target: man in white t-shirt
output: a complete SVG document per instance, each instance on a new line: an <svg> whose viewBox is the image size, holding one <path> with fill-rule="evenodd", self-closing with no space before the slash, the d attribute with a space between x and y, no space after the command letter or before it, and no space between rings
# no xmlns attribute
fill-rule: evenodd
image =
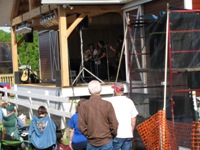
<svg viewBox="0 0 200 150"><path fill-rule="evenodd" d="M136 117L138 114L138 112L132 100L123 95L124 93L124 85L120 83L116 83L111 87L115 90L114 91L115 96L111 98L107 99L110 103L111 102L114 108L117 119L119 124L116 138L113 139L113 150L120 150L118 149L125 150L132 150L132 146L133 134L136 123Z"/></svg>

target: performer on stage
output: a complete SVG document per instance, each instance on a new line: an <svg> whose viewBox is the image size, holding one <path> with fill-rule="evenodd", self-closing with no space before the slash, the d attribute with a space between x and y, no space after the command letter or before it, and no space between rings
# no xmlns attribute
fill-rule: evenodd
<svg viewBox="0 0 200 150"><path fill-rule="evenodd" d="M85 68L92 72L93 74L94 72L94 61L93 56L94 48L94 44L92 43L93 44L89 44L89 48L85 51L84 52L84 60Z"/></svg>

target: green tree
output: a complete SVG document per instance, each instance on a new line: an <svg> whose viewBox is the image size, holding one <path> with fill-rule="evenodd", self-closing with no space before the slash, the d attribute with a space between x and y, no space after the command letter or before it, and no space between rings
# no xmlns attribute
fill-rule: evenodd
<svg viewBox="0 0 200 150"><path fill-rule="evenodd" d="M5 32L2 30L0 30L0 42L10 42L11 40L11 38L10 33Z"/></svg>
<svg viewBox="0 0 200 150"><path fill-rule="evenodd" d="M19 65L29 65L31 66L31 70L34 71L40 72L39 71L39 55L38 38L38 32L34 31L33 36L33 42L29 43L30 42L23 42L18 48L18 59ZM22 35L20 35L17 37L18 39L22 38Z"/></svg>
<svg viewBox="0 0 200 150"><path fill-rule="evenodd" d="M38 32L34 30L33 37L34 38L32 43L28 43L24 41L18 48L18 62L19 66L24 65L30 65L32 70L32 71L36 71L39 72L39 55L38 38ZM11 42L11 34L0 30L0 42ZM17 34L17 41L18 41L25 35L20 34Z"/></svg>

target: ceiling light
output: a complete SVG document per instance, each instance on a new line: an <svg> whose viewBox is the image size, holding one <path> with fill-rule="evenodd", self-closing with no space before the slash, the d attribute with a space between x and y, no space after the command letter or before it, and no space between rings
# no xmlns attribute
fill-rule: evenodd
<svg viewBox="0 0 200 150"><path fill-rule="evenodd" d="M24 23L26 24L23 24L17 27L19 28L16 29L16 33L20 34L24 34L28 33L32 31L32 28L28 27L31 25L28 23Z"/></svg>
<svg viewBox="0 0 200 150"><path fill-rule="evenodd" d="M40 22L41 25L47 28L58 24L57 15L55 12L51 12L51 13L44 15L41 17Z"/></svg>

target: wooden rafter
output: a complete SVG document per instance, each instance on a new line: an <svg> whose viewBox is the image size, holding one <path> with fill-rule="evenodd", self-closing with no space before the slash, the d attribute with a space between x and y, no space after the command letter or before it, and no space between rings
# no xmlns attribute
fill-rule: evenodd
<svg viewBox="0 0 200 150"><path fill-rule="evenodd" d="M15 0L13 4L13 10L12 8L11 19L10 17L11 20L16 17L18 16L18 12L19 8L20 0Z"/></svg>
<svg viewBox="0 0 200 150"><path fill-rule="evenodd" d="M29 10L30 12L33 8L33 0L28 0L29 4Z"/></svg>
<svg viewBox="0 0 200 150"><path fill-rule="evenodd" d="M72 24L67 30L67 39L69 36L76 27L86 16L86 14L81 14Z"/></svg>
<svg viewBox="0 0 200 150"><path fill-rule="evenodd" d="M120 12L121 10L121 5L107 6L107 5L105 6L74 6L73 10L71 10L68 8L65 9L65 12L68 14L81 14L83 13L92 15L93 14L99 15L104 13L115 12ZM43 14L47 13L52 10L56 9L59 6L53 5L42 5L40 6L35 8L25 13L14 18L11 23L13 27L14 26L18 24L21 24L23 22L28 21L34 18L41 16Z"/></svg>
<svg viewBox="0 0 200 150"><path fill-rule="evenodd" d="M19 47L21 45L25 38L25 34L17 43L17 47Z"/></svg>

